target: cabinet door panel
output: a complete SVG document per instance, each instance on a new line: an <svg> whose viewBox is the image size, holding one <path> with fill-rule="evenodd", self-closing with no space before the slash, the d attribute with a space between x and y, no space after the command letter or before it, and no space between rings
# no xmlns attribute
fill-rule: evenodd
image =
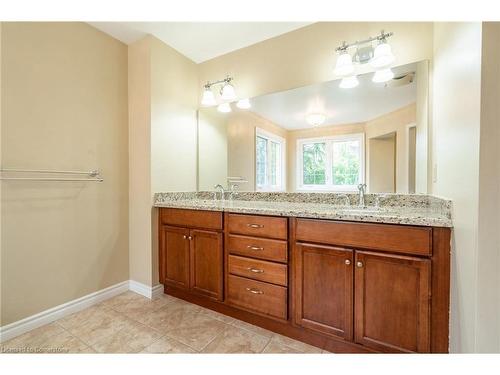
<svg viewBox="0 0 500 375"><path fill-rule="evenodd" d="M187 289L189 286L189 242L187 238L189 234L189 229L164 226L161 228L162 234L162 239L161 248L162 254L161 277L163 277L162 282L173 286Z"/></svg>
<svg viewBox="0 0 500 375"><path fill-rule="evenodd" d="M191 242L190 250L191 252L191 265L190 269L191 281L191 289L197 292L222 301L223 266L222 233L198 230L191 230L190 234Z"/></svg>
<svg viewBox="0 0 500 375"><path fill-rule="evenodd" d="M294 257L295 271L294 276L295 298L295 323L300 326L338 337L350 340L352 339L352 315L353 293L353 254L351 250L342 248L299 243L295 245Z"/></svg>
<svg viewBox="0 0 500 375"><path fill-rule="evenodd" d="M384 352L430 352L430 261L426 259L359 251L356 255L355 280L355 338L356 342Z"/></svg>

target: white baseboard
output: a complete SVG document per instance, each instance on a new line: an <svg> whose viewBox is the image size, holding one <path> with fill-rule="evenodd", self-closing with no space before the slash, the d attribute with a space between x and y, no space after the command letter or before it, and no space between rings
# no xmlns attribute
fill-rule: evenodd
<svg viewBox="0 0 500 375"><path fill-rule="evenodd" d="M159 285L152 287L143 284L132 280L125 281L76 299L31 316L4 326L0 327L0 342L4 342L15 337L79 311L111 298L128 290L131 290L148 298L152 298L163 293L163 286Z"/></svg>
<svg viewBox="0 0 500 375"><path fill-rule="evenodd" d="M134 292L142 295L150 299L159 295L163 293L163 285L157 285L153 287L149 286L133 280L129 280L129 289Z"/></svg>

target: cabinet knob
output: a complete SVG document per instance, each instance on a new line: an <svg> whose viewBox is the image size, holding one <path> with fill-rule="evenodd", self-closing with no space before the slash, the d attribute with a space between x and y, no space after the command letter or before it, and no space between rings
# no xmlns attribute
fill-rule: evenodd
<svg viewBox="0 0 500 375"><path fill-rule="evenodd" d="M192 240L192 236L188 236L188 240Z"/></svg>
<svg viewBox="0 0 500 375"><path fill-rule="evenodd" d="M247 248L253 250L264 250L264 248L262 247L255 246L249 245L248 244Z"/></svg>
<svg viewBox="0 0 500 375"><path fill-rule="evenodd" d="M245 289L251 293L256 294L263 294L263 291L256 289L251 288L247 288Z"/></svg>
<svg viewBox="0 0 500 375"><path fill-rule="evenodd" d="M257 224L247 224L248 227L253 228L263 228L264 226L265 225Z"/></svg>
<svg viewBox="0 0 500 375"><path fill-rule="evenodd" d="M187 236L185 235L183 235L183 239L187 239Z"/></svg>
<svg viewBox="0 0 500 375"><path fill-rule="evenodd" d="M350 265L351 263L352 262L348 259L346 259L345 262L346 265Z"/></svg>
<svg viewBox="0 0 500 375"><path fill-rule="evenodd" d="M247 270L254 273L264 273L264 270L251 267L248 267Z"/></svg>
<svg viewBox="0 0 500 375"><path fill-rule="evenodd" d="M363 267L363 263L360 261L359 260L356 264L356 265L358 268L362 268Z"/></svg>

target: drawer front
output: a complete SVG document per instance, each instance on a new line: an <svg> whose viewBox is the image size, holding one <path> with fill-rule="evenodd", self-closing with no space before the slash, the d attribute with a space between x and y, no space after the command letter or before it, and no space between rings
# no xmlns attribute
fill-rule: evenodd
<svg viewBox="0 0 500 375"><path fill-rule="evenodd" d="M257 216L251 215L229 214L228 216L228 232L233 233L261 237L273 238L286 240L288 231L287 224L287 218L279 217Z"/></svg>
<svg viewBox="0 0 500 375"><path fill-rule="evenodd" d="M246 309L250 310L281 319L287 319L287 288L249 279L238 277L239 276L228 275L228 283L227 300L229 304Z"/></svg>
<svg viewBox="0 0 500 375"><path fill-rule="evenodd" d="M231 274L280 285L287 286L288 282L287 267L286 265L265 261L230 255L228 258L228 269Z"/></svg>
<svg viewBox="0 0 500 375"><path fill-rule="evenodd" d="M354 247L361 248L382 250L399 253L404 253L428 256L432 254L432 228L399 225L337 222L323 220L303 219L296 219L296 240L301 241Z"/></svg>
<svg viewBox="0 0 500 375"><path fill-rule="evenodd" d="M260 259L269 260L286 263L288 258L287 253L287 241L268 239L236 235L228 235L227 248L230 254L236 254Z"/></svg>
<svg viewBox="0 0 500 375"><path fill-rule="evenodd" d="M160 220L162 225L170 225L188 227L207 229L222 230L223 228L222 212L183 209L169 208L160 208Z"/></svg>

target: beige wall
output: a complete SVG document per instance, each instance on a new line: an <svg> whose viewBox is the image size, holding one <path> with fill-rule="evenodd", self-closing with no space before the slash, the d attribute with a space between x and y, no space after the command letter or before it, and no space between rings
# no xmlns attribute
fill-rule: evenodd
<svg viewBox="0 0 500 375"><path fill-rule="evenodd" d="M297 130L288 132L287 141L287 191L291 192L296 191L297 187L297 142L299 139L308 138L324 137L348 134L357 133L364 133L364 123L351 124L330 126L325 126L307 129Z"/></svg>
<svg viewBox="0 0 500 375"><path fill-rule="evenodd" d="M240 191L255 191L256 186L255 177L255 144L256 128L260 128L266 131L286 139L287 135L287 131L268 120L250 111L239 111L229 114L227 121L228 151L228 176L240 176L245 178L249 182L240 184Z"/></svg>
<svg viewBox="0 0 500 375"><path fill-rule="evenodd" d="M477 343L476 352L493 352L500 353L500 206L500 79L500 52L498 48L500 36L500 22L488 22L483 24L482 34L481 101L481 117L479 166L479 219L478 228L479 250L477 260L478 264L477 299L478 306L477 319Z"/></svg>
<svg viewBox="0 0 500 375"><path fill-rule="evenodd" d="M396 172L395 168L396 156L396 134L392 132L392 135L379 138L373 138L366 140L369 145L369 150L370 154L366 156L367 160L371 160L369 166L370 170L366 172L368 177L367 184L368 184L370 193L390 193L395 192L395 182Z"/></svg>
<svg viewBox="0 0 500 375"><path fill-rule="evenodd" d="M1 251L2 325L7 324L128 279L128 201L127 124L127 46L83 23L4 23L2 27L1 146L3 168L20 168L86 170L100 168L105 182L2 182L1 207L2 226Z"/></svg>
<svg viewBox="0 0 500 375"><path fill-rule="evenodd" d="M432 58L432 37L433 23L427 22L320 22L282 35L204 62L199 65L199 88L208 81L220 79L229 74L235 77L238 93L241 97L251 97L327 81L334 79L333 70L336 58L334 49L344 41L361 40L379 33L381 29L394 32L391 43L394 53L397 57L396 64L401 65ZM372 69L367 64L359 68L360 73L368 72Z"/></svg>
<svg viewBox="0 0 500 375"><path fill-rule="evenodd" d="M368 140L373 137L377 137L396 132L396 192L401 193L408 193L408 166L409 162L408 153L408 124L415 124L416 118L416 105L414 103L407 106L369 121L367 121L365 126L366 138ZM366 155L370 155L370 142L367 142ZM367 171L370 171L370 161L367 157ZM367 187L370 191L370 186Z"/></svg>
<svg viewBox="0 0 500 375"><path fill-rule="evenodd" d="M195 191L197 170L196 111L198 104L198 85L196 64L154 37L147 36L129 46L129 83L134 90L130 97L130 111L129 132L131 143L129 155L130 173L130 264L130 278L149 286L158 285L158 259L156 210L152 208L154 192L171 191Z"/></svg>
<svg viewBox="0 0 500 375"><path fill-rule="evenodd" d="M472 352L476 351L477 330L476 330L478 287L477 276L478 237L479 149L480 123L481 65L481 23L436 23L434 30L433 93L433 159L437 166L437 178L433 185L433 193L453 200L453 218L454 228L452 257L451 330L451 352Z"/></svg>
<svg viewBox="0 0 500 375"><path fill-rule="evenodd" d="M228 143L227 114L220 113L214 108L204 108L198 111L198 177L197 190L201 191L214 190L214 186L218 184L225 186L228 175ZM235 155L233 154L230 159L234 159Z"/></svg>
<svg viewBox="0 0 500 375"><path fill-rule="evenodd" d="M129 145L128 161L129 165L129 255L130 263L129 274L131 279L151 286L153 277L151 269L153 261L151 211L151 134L151 55L149 39L145 38L128 46L128 80L129 90L128 99L129 121L128 125Z"/></svg>

